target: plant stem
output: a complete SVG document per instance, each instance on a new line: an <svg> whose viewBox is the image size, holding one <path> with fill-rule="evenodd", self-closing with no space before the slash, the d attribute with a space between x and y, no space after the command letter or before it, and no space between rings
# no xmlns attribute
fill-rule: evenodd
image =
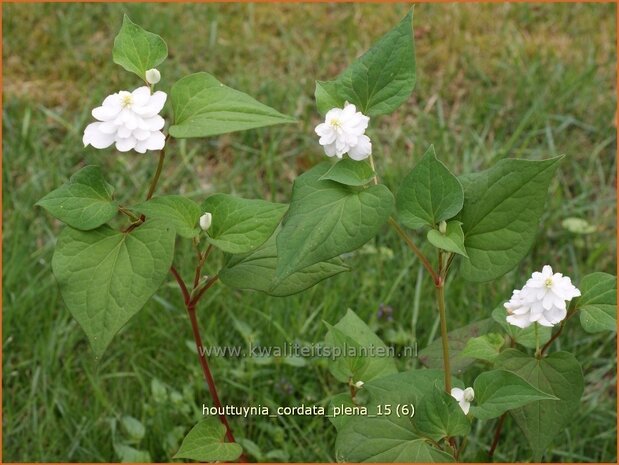
<svg viewBox="0 0 619 465"><path fill-rule="evenodd" d="M214 380L206 358L203 345L200 334L196 315L195 302L191 302L187 305L187 309L191 324L195 343L198 351L199 360L214 404L218 410L222 410L223 407L218 395ZM236 442L225 414L220 413L219 417L220 421L226 428L226 437L229 442Z"/></svg>
<svg viewBox="0 0 619 465"><path fill-rule="evenodd" d="M541 359L540 343L539 336L538 323L534 321L534 331L535 335L536 345L535 357L539 359L540 357Z"/></svg>
<svg viewBox="0 0 619 465"><path fill-rule="evenodd" d="M373 156L370 153L369 160L372 171L376 174L375 175L373 179L373 182L376 186L378 183L378 179L375 167Z"/></svg>
<svg viewBox="0 0 619 465"><path fill-rule="evenodd" d="M121 213L127 216L133 221L138 221L140 218L129 210L122 206L119 206L118 209Z"/></svg>
<svg viewBox="0 0 619 465"><path fill-rule="evenodd" d="M171 272L175 278L181 290L183 296L184 302L186 306L189 304L190 298L189 293L185 284L182 278L173 265L170 269Z"/></svg>
<svg viewBox="0 0 619 465"><path fill-rule="evenodd" d="M439 282L436 286L437 300L439 312L443 360L443 364L445 375L445 391L449 394L451 394L451 377L448 342L446 316L444 292L444 283L441 277L439 278Z"/></svg>
<svg viewBox="0 0 619 465"><path fill-rule="evenodd" d="M410 238L397 222L393 218L389 218L389 223L395 230L398 234L415 254L419 259L430 275L431 275L436 287L440 281L439 276L434 270L428 260L418 247L414 244Z"/></svg>
<svg viewBox="0 0 619 465"><path fill-rule="evenodd" d="M159 159L155 174L152 180L147 194L146 199L147 200L151 199L153 195L159 180L162 170L165 159L165 145L161 150L159 155ZM167 142L168 137L167 135L166 142Z"/></svg>
<svg viewBox="0 0 619 465"><path fill-rule="evenodd" d="M505 412L504 414L502 414L497 423L493 439L488 455L492 462L492 460L493 456L499 441L503 425L505 420L506 414Z"/></svg>
<svg viewBox="0 0 619 465"><path fill-rule="evenodd" d="M214 379L207 360L202 340L200 335L199 326L196 313L196 306L199 300L202 296L217 280L217 276L208 281L204 288L200 290L200 293L192 298L189 293L186 284L173 265L170 270L177 282L181 290L190 321L200 364L211 396L214 404L217 409L221 411L223 407L218 395ZM226 437L229 442L235 442L235 439L225 414L221 413L219 416L220 421L226 429ZM241 456L240 461L245 462L244 456Z"/></svg>

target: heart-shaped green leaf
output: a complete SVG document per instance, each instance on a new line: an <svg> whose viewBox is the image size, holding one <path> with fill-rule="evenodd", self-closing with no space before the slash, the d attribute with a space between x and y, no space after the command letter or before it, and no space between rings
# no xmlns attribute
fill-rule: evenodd
<svg viewBox="0 0 619 465"><path fill-rule="evenodd" d="M118 213L118 203L112 199L113 189L104 179L99 166L90 165L83 168L72 176L66 184L51 192L35 204L44 208L56 218L74 228L82 230L88 230L97 228L111 219Z"/></svg>
<svg viewBox="0 0 619 465"><path fill-rule="evenodd" d="M462 186L458 180L436 156L434 147L430 146L420 161L404 179L397 194L396 203L399 220L406 226L412 229L416 229L426 225L433 227L441 221L447 220L458 214L462 208L464 196Z"/></svg>
<svg viewBox="0 0 619 465"><path fill-rule="evenodd" d="M278 229L267 241L251 253L238 255L231 255L218 275L220 279L225 285L236 288L258 290L274 296L286 296L298 293L311 287L323 280L340 273L349 270L342 260L337 258L315 264L294 273L275 286L274 279L277 262L277 253L276 240Z"/></svg>
<svg viewBox="0 0 619 465"><path fill-rule="evenodd" d="M554 396L540 390L513 372L502 370L492 370L481 374L474 381L475 403L471 408L471 412L475 417L486 420L498 417L507 411L518 408L536 401L544 400L553 401L559 400Z"/></svg>
<svg viewBox="0 0 619 465"><path fill-rule="evenodd" d="M159 219L169 224L175 229L177 234L183 237L191 238L197 235L200 231L197 226L198 221L201 213L200 206L195 202L190 199L177 195L157 196L132 208L150 219Z"/></svg>
<svg viewBox="0 0 619 465"><path fill-rule="evenodd" d="M322 82L317 80L315 95L319 111L323 113L334 107L343 107L345 101L355 104L365 115L373 116L390 113L409 98L415 85L416 75L414 45L412 30L412 9L398 25L383 36L364 54L355 61L333 81Z"/></svg>
<svg viewBox="0 0 619 465"><path fill-rule="evenodd" d="M288 207L286 204L275 203L256 199L245 199L226 194L216 194L207 198L202 204L202 211L212 213L212 223L208 231L207 241L225 252L233 254L243 254L253 251L266 242L276 229Z"/></svg>
<svg viewBox="0 0 619 465"><path fill-rule="evenodd" d="M242 447L236 443L225 442L226 429L216 418L210 418L200 422L192 428L183 441L180 448L173 458L178 459L184 458L200 462L232 462L237 460L242 453Z"/></svg>
<svg viewBox="0 0 619 465"><path fill-rule="evenodd" d="M388 349L382 340L353 311L349 309L344 317L334 326L328 325L329 330L325 339L325 345L337 351L342 355L329 362L329 369L333 376L341 382L346 383L350 380L367 382L371 380L392 374L397 372L394 359L389 353ZM352 355L347 352L348 347L354 347L357 353Z"/></svg>
<svg viewBox="0 0 619 465"><path fill-rule="evenodd" d="M585 331L592 333L604 331L615 331L617 328L617 306L616 285L617 277L606 273L597 272L588 275L583 278L580 285L581 296L575 303L575 307L580 313L580 321L582 326Z"/></svg>
<svg viewBox="0 0 619 465"><path fill-rule="evenodd" d="M146 222L129 233L119 232L105 225L91 231L81 231L66 227L59 237L52 261L52 268L60 287L63 300L86 334L96 355L101 356L114 336L144 305L164 281L172 262L175 236L174 228L154 220Z"/></svg>
<svg viewBox="0 0 619 465"><path fill-rule="evenodd" d="M336 441L336 458L340 462L453 462L453 457L433 446L430 440L421 436L414 426L415 419L412 408L420 404L423 397L431 394L436 384L440 385L444 382L441 370L415 370L378 378L365 384L363 389L368 391L370 398L367 404L368 416L352 416L340 424Z"/></svg>
<svg viewBox="0 0 619 465"><path fill-rule="evenodd" d="M353 188L334 182L320 179L330 168L329 163L322 163L297 178L294 183L292 198L289 210L284 219L282 229L277 238L277 244L279 260L275 279L282 280L296 271L357 249L374 236L382 225L386 223L393 209L394 200L390 191L383 185L374 185L364 189Z"/></svg>
<svg viewBox="0 0 619 465"><path fill-rule="evenodd" d="M278 124L295 122L294 118L285 115L263 104L246 94L226 86L208 73L200 72L185 77L176 82L171 90L170 95L174 113L174 123L169 130L171 136L178 138L205 137Z"/></svg>
<svg viewBox="0 0 619 465"><path fill-rule="evenodd" d="M463 277L471 281L481 282L491 280L504 274L516 266L529 250L535 236L540 218L543 211L549 185L563 156L541 161L534 161L514 159L504 159L488 170L478 173L460 177L464 189L465 197L464 206L458 218L462 221L468 259L463 259L462 270Z"/></svg>
<svg viewBox="0 0 619 465"><path fill-rule="evenodd" d="M168 52L167 46L164 40L158 35L147 31L138 25L132 22L128 16L124 15L122 26L114 41L113 54L113 58L114 62L120 65L126 70L134 73L144 80L146 71L159 65L166 59Z"/></svg>
<svg viewBox="0 0 619 465"><path fill-rule="evenodd" d="M503 352L496 362L497 366L515 373L521 376L532 385L558 398L560 400L544 400L536 401L510 412L528 440L533 452L533 460L537 462L541 460L543 454L555 436L565 428L578 410L579 402L584 389L584 381L580 365L573 355L566 352L555 352L544 358L540 359L534 358L516 350L510 349Z"/></svg>
<svg viewBox="0 0 619 465"><path fill-rule="evenodd" d="M468 435L471 426L469 421L456 400L441 387L435 386L432 392L423 397L417 406L414 418L414 424L422 435L437 441L447 437L462 436Z"/></svg>
<svg viewBox="0 0 619 465"><path fill-rule="evenodd" d="M492 362L499 354L501 349L505 342L505 340L503 336L497 333L489 333L481 336L469 339L460 354L460 357L472 358Z"/></svg>
<svg viewBox="0 0 619 465"><path fill-rule="evenodd" d="M375 178L376 174L368 163L364 161L357 161L346 158L341 160L340 160L329 169L320 179L323 180L329 180L350 186L362 186L367 184Z"/></svg>

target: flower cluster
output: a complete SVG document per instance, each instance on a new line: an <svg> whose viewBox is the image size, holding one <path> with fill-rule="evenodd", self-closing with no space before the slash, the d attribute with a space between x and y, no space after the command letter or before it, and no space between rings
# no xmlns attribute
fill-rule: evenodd
<svg viewBox="0 0 619 465"><path fill-rule="evenodd" d="M543 326L551 327L562 321L567 315L567 303L572 299L581 295L579 290L572 284L570 278L559 273L553 273L551 266L546 265L541 272L534 272L521 290L514 290L511 300L504 304L508 314L506 322L524 329L534 323L538 323Z"/></svg>
<svg viewBox="0 0 619 465"><path fill-rule="evenodd" d="M91 145L98 149L103 149L115 144L116 149L122 152L133 150L143 154L148 150L161 150L165 144L165 137L161 130L166 122L158 113L162 110L167 98L167 94L158 90L152 94L148 86L143 86L131 92L123 91L108 96L101 105L92 111L92 116L98 121L88 125L84 131L83 142L85 146Z"/></svg>
<svg viewBox="0 0 619 465"><path fill-rule="evenodd" d="M351 159L359 161L368 158L372 151L372 145L370 139L365 134L370 118L357 111L355 105L346 103L343 109L338 108L334 108L327 112L324 123L319 124L315 129L316 134L320 137L319 142L324 148L326 155L330 157L336 156L341 159L346 152Z"/></svg>
<svg viewBox="0 0 619 465"><path fill-rule="evenodd" d="M469 387L463 390L459 388L451 388L451 395L459 404L465 415L469 412L471 402L473 401L475 396L474 391L472 387Z"/></svg>

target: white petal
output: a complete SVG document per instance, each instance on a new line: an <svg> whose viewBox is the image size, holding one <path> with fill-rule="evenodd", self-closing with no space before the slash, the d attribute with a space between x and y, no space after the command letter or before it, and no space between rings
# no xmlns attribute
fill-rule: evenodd
<svg viewBox="0 0 619 465"><path fill-rule="evenodd" d="M350 148L348 152L350 158L354 160L359 161L365 159L370 155L372 151L372 147L370 139L366 135L360 136L356 145Z"/></svg>
<svg viewBox="0 0 619 465"><path fill-rule="evenodd" d="M134 150L139 153L145 153L147 150L147 140L137 140L135 145Z"/></svg>
<svg viewBox="0 0 619 465"><path fill-rule="evenodd" d="M455 387L451 389L451 393L450 393L453 398L460 402L464 397L464 392L462 389Z"/></svg>
<svg viewBox="0 0 619 465"><path fill-rule="evenodd" d="M94 147L98 149L103 149L108 147L113 144L114 140L114 135L105 133L100 130L100 125L103 123L96 122L90 124L86 127L84 132L83 139L84 146L92 145Z"/></svg>
<svg viewBox="0 0 619 465"><path fill-rule="evenodd" d="M470 403L465 401L466 400L463 400L459 402L459 404L465 415L468 414L470 407Z"/></svg>
<svg viewBox="0 0 619 465"><path fill-rule="evenodd" d="M150 90L147 86L143 86L136 89L132 92L133 105L141 107L148 104L151 95Z"/></svg>
<svg viewBox="0 0 619 465"><path fill-rule="evenodd" d="M133 137L135 137L138 141L147 140L151 135L151 131L141 129L137 128L132 133Z"/></svg>
<svg viewBox="0 0 619 465"><path fill-rule="evenodd" d="M122 126L118 128L117 135L118 138L129 138L132 134L133 131L125 126Z"/></svg>
<svg viewBox="0 0 619 465"><path fill-rule="evenodd" d="M143 124L144 122L146 127L145 129L147 129L151 131L156 131L160 130L164 127L165 123L165 122L164 118L159 115L155 115L155 116L148 118L142 120Z"/></svg>
<svg viewBox="0 0 619 465"><path fill-rule="evenodd" d="M167 94L161 91L157 91L153 94L152 94L147 104L143 106L135 107L134 110L138 115L145 117L150 117L154 116L159 113L162 109L165 103L167 98Z"/></svg>
<svg viewBox="0 0 619 465"><path fill-rule="evenodd" d="M121 111L121 107L111 106L102 106L94 108L91 113L93 117L100 121L110 121L115 119Z"/></svg>
<svg viewBox="0 0 619 465"><path fill-rule="evenodd" d="M158 131L151 133L150 137L146 141L146 146L147 150L160 150L164 148L165 142L165 137L162 132Z"/></svg>
<svg viewBox="0 0 619 465"><path fill-rule="evenodd" d="M326 113L325 117L325 121L327 121L327 122L332 119L338 118L341 116L342 110L338 108L333 108Z"/></svg>
<svg viewBox="0 0 619 465"><path fill-rule="evenodd" d="M116 142L116 149L122 152L126 152L131 150L135 147L136 143L136 139L133 137L129 137L127 138L118 138Z"/></svg>
<svg viewBox="0 0 619 465"><path fill-rule="evenodd" d="M337 152L335 144L333 143L334 144L325 145L324 148L325 153L328 157L332 157L336 155Z"/></svg>

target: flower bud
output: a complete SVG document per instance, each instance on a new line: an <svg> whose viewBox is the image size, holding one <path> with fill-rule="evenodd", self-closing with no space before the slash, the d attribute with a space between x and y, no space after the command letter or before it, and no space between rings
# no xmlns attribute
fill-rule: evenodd
<svg viewBox="0 0 619 465"><path fill-rule="evenodd" d="M463 397L464 401L469 402L469 403L473 401L475 397L473 388L471 387L469 387L465 389L463 393Z"/></svg>
<svg viewBox="0 0 619 465"><path fill-rule="evenodd" d="M441 221L439 224L439 232L444 235L446 234L447 229L447 225L445 221Z"/></svg>
<svg viewBox="0 0 619 465"><path fill-rule="evenodd" d="M159 71L157 69L153 68L146 71L145 76L147 82L152 85L156 84L160 81L161 75Z"/></svg>
<svg viewBox="0 0 619 465"><path fill-rule="evenodd" d="M353 384L357 389L361 389L363 387L364 383L364 382L360 380Z"/></svg>
<svg viewBox="0 0 619 465"><path fill-rule="evenodd" d="M200 218L199 222L200 226L203 231L207 231L210 227L212 222L212 214L208 212L205 212Z"/></svg>

